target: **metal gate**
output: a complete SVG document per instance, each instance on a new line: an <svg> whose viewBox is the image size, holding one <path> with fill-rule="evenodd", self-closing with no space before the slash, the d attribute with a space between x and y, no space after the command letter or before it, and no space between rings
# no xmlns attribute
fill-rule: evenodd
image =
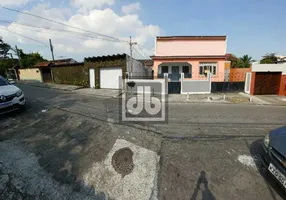
<svg viewBox="0 0 286 200"><path fill-rule="evenodd" d="M180 94L181 92L181 82L168 82L168 93L171 94Z"/></svg>
<svg viewBox="0 0 286 200"><path fill-rule="evenodd" d="M245 88L245 93L250 94L251 80L251 76L252 74L250 73L246 73Z"/></svg>
<svg viewBox="0 0 286 200"><path fill-rule="evenodd" d="M52 81L52 73L51 75L52 71L51 73L51 68L45 68L41 69L41 71L43 82L47 83L51 83Z"/></svg>

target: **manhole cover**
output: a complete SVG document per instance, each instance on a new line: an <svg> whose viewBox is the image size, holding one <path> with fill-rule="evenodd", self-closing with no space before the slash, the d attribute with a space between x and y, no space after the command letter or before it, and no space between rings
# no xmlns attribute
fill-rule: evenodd
<svg viewBox="0 0 286 200"><path fill-rule="evenodd" d="M112 157L112 165L115 171L122 175L122 177L123 177L131 173L134 167L133 158L133 153L131 149L129 148L124 148L117 150Z"/></svg>

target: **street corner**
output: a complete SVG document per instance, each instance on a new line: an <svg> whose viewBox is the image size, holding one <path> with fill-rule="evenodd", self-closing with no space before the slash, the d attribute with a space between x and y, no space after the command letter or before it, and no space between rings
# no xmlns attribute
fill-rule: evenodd
<svg viewBox="0 0 286 200"><path fill-rule="evenodd" d="M97 162L84 174L83 179L86 184L94 186L98 190L107 194L112 199L124 200L145 199L156 199L157 187L157 178L159 158L156 152L147 149L122 139L117 139L107 156L102 162Z"/></svg>

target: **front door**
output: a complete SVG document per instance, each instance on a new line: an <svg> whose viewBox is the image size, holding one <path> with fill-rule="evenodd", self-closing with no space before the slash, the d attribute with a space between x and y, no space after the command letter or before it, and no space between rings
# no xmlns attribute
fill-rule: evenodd
<svg viewBox="0 0 286 200"><path fill-rule="evenodd" d="M171 81L175 81L173 82L179 81L180 76L179 71L179 66L172 66L172 72Z"/></svg>

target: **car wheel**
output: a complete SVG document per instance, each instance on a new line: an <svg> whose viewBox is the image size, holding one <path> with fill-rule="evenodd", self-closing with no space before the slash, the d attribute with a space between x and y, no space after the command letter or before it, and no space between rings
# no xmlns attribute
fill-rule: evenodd
<svg viewBox="0 0 286 200"><path fill-rule="evenodd" d="M19 111L22 112L26 110L26 102L25 104L20 106Z"/></svg>

